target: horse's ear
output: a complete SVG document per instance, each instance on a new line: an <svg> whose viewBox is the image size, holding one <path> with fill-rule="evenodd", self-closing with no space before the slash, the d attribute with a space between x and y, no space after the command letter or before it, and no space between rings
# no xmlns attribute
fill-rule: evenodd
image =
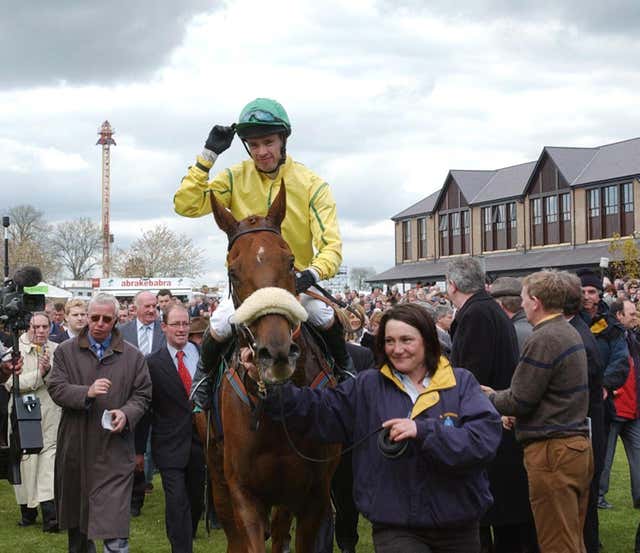
<svg viewBox="0 0 640 553"><path fill-rule="evenodd" d="M212 212L215 220L220 229L230 236L235 233L238 223L231 213L219 203L216 199L212 189L209 193Z"/></svg>
<svg viewBox="0 0 640 553"><path fill-rule="evenodd" d="M270 207L266 217L271 223L279 229L283 220L284 220L286 213L286 189L284 179L282 179L280 189L274 201Z"/></svg>

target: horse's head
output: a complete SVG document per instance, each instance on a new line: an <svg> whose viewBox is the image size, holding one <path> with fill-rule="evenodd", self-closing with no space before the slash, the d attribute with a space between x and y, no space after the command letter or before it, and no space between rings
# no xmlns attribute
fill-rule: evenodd
<svg viewBox="0 0 640 553"><path fill-rule="evenodd" d="M306 313L295 297L295 277L294 258L289 247L280 234L280 227L286 213L286 193L283 181L278 194L265 217L253 216L237 221L230 212L222 207L211 193L212 211L217 224L227 234L229 241L227 260L229 283L236 308L233 321L246 331L247 339L254 352L254 359L263 381L269 384L284 381L293 374L299 350L292 340L292 331L299 321L306 320Z"/></svg>

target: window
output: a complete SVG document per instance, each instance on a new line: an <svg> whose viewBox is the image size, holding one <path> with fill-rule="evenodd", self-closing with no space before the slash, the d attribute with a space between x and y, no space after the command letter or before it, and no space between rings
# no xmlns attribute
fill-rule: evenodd
<svg viewBox="0 0 640 553"><path fill-rule="evenodd" d="M402 224L403 248L403 260L407 260L411 259L411 232L410 221L403 221Z"/></svg>
<svg viewBox="0 0 640 553"><path fill-rule="evenodd" d="M568 193L560 196L561 197L562 219L564 221L570 221L571 217L570 196Z"/></svg>
<svg viewBox="0 0 640 553"><path fill-rule="evenodd" d="M558 197L554 195L555 196L549 196L545 198L545 207L546 223L556 223L558 220Z"/></svg>
<svg viewBox="0 0 640 553"><path fill-rule="evenodd" d="M510 202L512 203L507 204L508 209L508 213L509 227L515 229L517 224L517 216L516 203L514 202Z"/></svg>
<svg viewBox="0 0 640 553"><path fill-rule="evenodd" d="M439 230L443 238L448 236L448 215L441 215L440 217Z"/></svg>
<svg viewBox="0 0 640 553"><path fill-rule="evenodd" d="M589 192L589 217L600 217L600 189L590 189Z"/></svg>
<svg viewBox="0 0 640 553"><path fill-rule="evenodd" d="M533 221L533 225L538 225L542 224L542 198L537 198L532 201Z"/></svg>
<svg viewBox="0 0 640 553"><path fill-rule="evenodd" d="M609 187L604 188L604 205L605 215L614 215L618 213L618 185L608 186Z"/></svg>
<svg viewBox="0 0 640 553"><path fill-rule="evenodd" d="M488 207L484 207L486 208L482 208L482 212L484 231L487 232L491 232L492 230L492 219L491 212L492 208Z"/></svg>
<svg viewBox="0 0 640 553"><path fill-rule="evenodd" d="M470 210L466 210L462 212L462 218L463 234L468 235L470 232Z"/></svg>
<svg viewBox="0 0 640 553"><path fill-rule="evenodd" d="M633 213L633 192L632 183L626 183L622 185L623 210L626 213Z"/></svg>
<svg viewBox="0 0 640 553"><path fill-rule="evenodd" d="M506 227L506 208L505 203L494 207L493 217L493 221L496 225L496 230L504 230Z"/></svg>
<svg viewBox="0 0 640 553"><path fill-rule="evenodd" d="M455 212L451 214L451 226L452 236L459 236L460 234L460 212Z"/></svg>
<svg viewBox="0 0 640 553"><path fill-rule="evenodd" d="M418 258L425 258L427 254L426 233L426 218L418 218Z"/></svg>

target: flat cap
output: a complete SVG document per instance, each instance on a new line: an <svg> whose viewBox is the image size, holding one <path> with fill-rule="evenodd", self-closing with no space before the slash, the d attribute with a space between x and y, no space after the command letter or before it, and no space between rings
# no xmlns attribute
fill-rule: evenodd
<svg viewBox="0 0 640 553"><path fill-rule="evenodd" d="M191 322L189 331L189 335L196 334L203 334L209 328L209 323L208 319L204 317L197 316L191 318Z"/></svg>
<svg viewBox="0 0 640 553"><path fill-rule="evenodd" d="M491 296L495 298L509 296L520 296L522 289L522 284L520 279L513 277L500 277L491 284L490 291Z"/></svg>

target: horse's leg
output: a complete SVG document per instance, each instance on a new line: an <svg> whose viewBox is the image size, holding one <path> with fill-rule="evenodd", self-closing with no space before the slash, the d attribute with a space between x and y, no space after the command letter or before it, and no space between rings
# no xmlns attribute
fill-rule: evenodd
<svg viewBox="0 0 640 553"><path fill-rule="evenodd" d="M314 490L312 489L309 495L318 499L316 500L307 502L301 511L296 514L296 523L295 552L311 552L316 551L316 543L319 531L323 525L328 523L328 519L330 506L329 486L323 483Z"/></svg>
<svg viewBox="0 0 640 553"><path fill-rule="evenodd" d="M265 553L265 535L267 515L266 508L262 501L250 494L249 492L230 482L229 485L229 491L231 495L235 522L237 530L244 542L244 553Z"/></svg>
<svg viewBox="0 0 640 553"><path fill-rule="evenodd" d="M273 509L271 521L271 534L272 546L271 553L290 553L290 544L291 538L290 533L290 529L293 516L291 512L284 507L280 506Z"/></svg>
<svg viewBox="0 0 640 553"><path fill-rule="evenodd" d="M223 473L223 460L222 445L216 442L214 438L214 429L212 424L209 428L209 446L205 453L214 506L218 520L222 526L227 539L227 553L244 553L245 549L243 540L235 525L230 494ZM198 433L205 448L207 443L207 415L202 412L194 414L194 422Z"/></svg>

